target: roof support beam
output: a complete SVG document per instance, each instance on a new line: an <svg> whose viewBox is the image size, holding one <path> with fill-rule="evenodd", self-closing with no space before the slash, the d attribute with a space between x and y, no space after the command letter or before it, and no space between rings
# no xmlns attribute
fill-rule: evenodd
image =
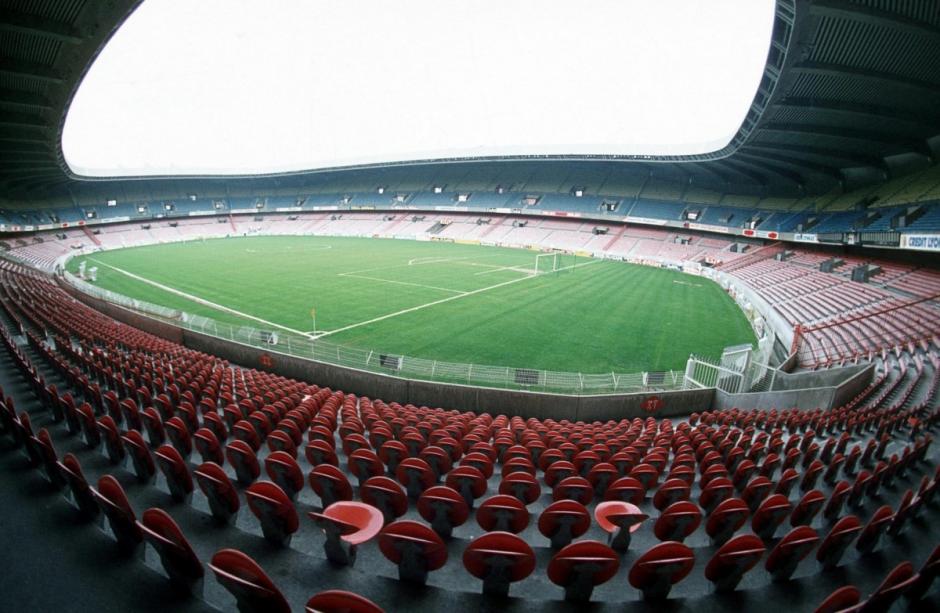
<svg viewBox="0 0 940 613"><path fill-rule="evenodd" d="M9 128L0 128L0 141L38 143L47 143L48 139L44 135L46 130L33 127L28 128L23 126Z"/></svg>
<svg viewBox="0 0 940 613"><path fill-rule="evenodd" d="M695 167L704 171L718 178L726 190L731 183L731 179L729 175L721 169L716 161L694 162Z"/></svg>
<svg viewBox="0 0 940 613"><path fill-rule="evenodd" d="M839 181L843 180L843 176L839 169L826 165L816 163L802 159L784 155L765 153L750 153L751 158L761 159L765 161L772 160L798 168L803 168L816 173L826 175L834 179ZM738 151L739 154L749 155L744 151Z"/></svg>
<svg viewBox="0 0 940 613"><path fill-rule="evenodd" d="M10 10L0 10L0 31L19 32L31 35L36 35L69 43L77 44L82 42L83 38L77 30L68 24Z"/></svg>
<svg viewBox="0 0 940 613"><path fill-rule="evenodd" d="M764 130L787 134L796 133L830 137L844 139L849 139L867 142L876 142L886 144L899 144L905 140L892 133L847 127L843 128L829 125L813 124L791 124L780 122L769 122L760 126L760 130Z"/></svg>
<svg viewBox="0 0 940 613"><path fill-rule="evenodd" d="M40 118L34 114L24 113L5 113L0 116L0 126L24 126L36 128L46 128L47 124Z"/></svg>
<svg viewBox="0 0 940 613"><path fill-rule="evenodd" d="M796 108L811 111L818 110L818 111L857 115L904 122L921 126L940 132L940 121L935 114L913 112L886 106L881 106L835 100L815 98L786 97L774 103L773 105L788 108Z"/></svg>
<svg viewBox="0 0 940 613"><path fill-rule="evenodd" d="M890 28L917 35L925 35L935 37L940 36L940 28L928 23L923 22L898 14L869 7L847 0L815 0L809 4L811 14L835 17Z"/></svg>
<svg viewBox="0 0 940 613"><path fill-rule="evenodd" d="M849 161L854 164L885 169L887 168L883 158L843 150L803 145L797 145L769 142L749 142L746 147L752 149L801 153L822 157Z"/></svg>
<svg viewBox="0 0 940 613"><path fill-rule="evenodd" d="M915 79L892 73L839 64L814 61L804 61L795 64L792 68L794 71L831 77L847 77L861 79L876 83L886 88L903 87L914 89L936 96L940 95L940 84L932 83Z"/></svg>
<svg viewBox="0 0 940 613"><path fill-rule="evenodd" d="M52 109L52 102L38 94L8 89L0 89L0 104L10 104L42 109Z"/></svg>
<svg viewBox="0 0 940 613"><path fill-rule="evenodd" d="M48 162L53 161L48 152L38 151L24 151L14 152L7 149L0 149L0 164L5 166L26 161L34 161Z"/></svg>
<svg viewBox="0 0 940 613"><path fill-rule="evenodd" d="M16 76L22 76L46 82L59 84L65 81L64 77L52 68L46 65L18 60L5 57L0 57L0 73Z"/></svg>
<svg viewBox="0 0 940 613"><path fill-rule="evenodd" d="M760 172L756 171L751 168L745 167L740 162L727 158L725 158L720 161L723 166L749 178L763 189L767 186L768 182L767 176Z"/></svg>
<svg viewBox="0 0 940 613"><path fill-rule="evenodd" d="M49 144L44 141L18 141L14 139L9 139L0 137L0 155L7 153L45 153L47 155L53 151Z"/></svg>
<svg viewBox="0 0 940 613"><path fill-rule="evenodd" d="M802 186L804 182L803 176L796 172L785 169L761 159L739 151L735 161L770 172L791 182L798 186Z"/></svg>

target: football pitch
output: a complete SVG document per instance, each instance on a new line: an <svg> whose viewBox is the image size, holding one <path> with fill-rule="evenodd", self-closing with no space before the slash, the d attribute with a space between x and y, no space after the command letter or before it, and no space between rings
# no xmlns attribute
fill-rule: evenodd
<svg viewBox="0 0 940 613"><path fill-rule="evenodd" d="M450 243L366 238L268 236L217 239L122 249L73 258L67 268L74 273L82 262L98 268L96 285L133 298L238 325L308 334L337 344L434 360L588 373L631 372L683 369L690 353L716 357L726 345L755 342L753 332L742 312L715 282L674 271L560 254L553 273L553 257L537 259L534 251Z"/></svg>

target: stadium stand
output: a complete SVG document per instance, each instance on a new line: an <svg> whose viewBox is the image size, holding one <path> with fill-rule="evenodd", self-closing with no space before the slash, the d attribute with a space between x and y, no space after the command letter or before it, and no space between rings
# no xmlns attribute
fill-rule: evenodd
<svg viewBox="0 0 940 613"><path fill-rule="evenodd" d="M940 610L936 433L940 416L940 271L926 243L940 240L940 145L936 110L940 104L940 20L934 3L887 0L775 0L773 34L760 86L737 133L719 150L684 156L476 158L258 176L96 178L79 177L64 161L61 138L70 103L96 56L141 1L33 0L3 3L0 21L0 515L7 562L0 576L0 610L149 611L336 611L593 610L935 611ZM864 372L860 390L824 409L795 390L771 409L760 390L738 395L708 409L665 419L654 402L644 402L644 416L597 421L524 415L511 403L474 413L461 406L423 406L343 391L313 366L302 381L259 369L187 347L163 327L160 336L115 320L85 303L53 274L70 255L149 244L254 235L351 236L456 241L567 252L712 274L791 337L781 356L803 380L843 372Z"/></svg>
<svg viewBox="0 0 940 613"><path fill-rule="evenodd" d="M710 585L761 598L797 580L805 600L822 601L844 582L844 569L880 558L879 572L852 576L857 589L848 595L878 607L903 596L912 604L927 593L937 567L932 544L913 545L928 528L938 482L931 433L940 417L935 401L940 365L934 353L910 375L883 373L861 395L839 410L719 411L696 414L678 423L652 417L608 423L556 422L397 405L235 366L115 322L72 299L45 276L7 261L0 266L5 373L1 413L3 434L56 491L68 485L76 493L74 513L97 514L83 492L90 492L112 525L116 546L130 552L153 546L172 585L196 586L207 563L223 589L248 610L284 610L341 585L353 589L326 593L357 610L392 609L406 593L416 607L438 609L458 593L464 606L482 605L500 593L522 598L612 601L681 598L688 604L714 602ZM130 473L106 441L115 434L138 442L134 455L154 458L167 478L153 481L154 471ZM589 512L609 501L630 504L640 521L622 529L633 539L618 542L610 510L591 523ZM360 498L373 501L387 490L400 508L374 521L352 514ZM116 410L116 401L131 407L154 403L153 417L170 435L171 445L152 428L141 432L133 414ZM257 468L243 476L217 449L241 444ZM410 458L393 468L384 452L397 439ZM262 522L231 521L242 497ZM188 434L216 441L196 455ZM318 564L317 574L283 572L297 564ZM200 527L208 513L226 523L210 531ZM282 548L262 550L251 543L262 536ZM218 588L204 593L211 602L227 603ZM83 411L96 425L85 431L77 425ZM471 504L483 533L465 521ZM462 493L461 475L469 477L475 491ZM375 468L356 473L359 455ZM329 474L330 495L314 477ZM264 464L272 481L263 481L258 464ZM305 512L318 521L305 524L297 520ZM610 539L627 557L602 544ZM315 563L340 558L342 566Z"/></svg>

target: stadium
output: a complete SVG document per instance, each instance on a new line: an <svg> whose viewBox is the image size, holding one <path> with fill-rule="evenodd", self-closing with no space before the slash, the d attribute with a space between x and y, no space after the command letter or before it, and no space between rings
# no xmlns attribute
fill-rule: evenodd
<svg viewBox="0 0 940 613"><path fill-rule="evenodd" d="M0 19L0 532L7 549L0 581L0 610L139 611L725 611L934 611L940 608L937 427L940 409L940 6L932 0L732 0L701 3L436 2L199 0L1 0Z"/></svg>

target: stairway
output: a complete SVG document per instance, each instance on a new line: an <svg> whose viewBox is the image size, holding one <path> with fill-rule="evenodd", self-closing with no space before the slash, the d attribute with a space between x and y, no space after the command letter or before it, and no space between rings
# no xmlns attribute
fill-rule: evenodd
<svg viewBox="0 0 940 613"><path fill-rule="evenodd" d="M97 246L101 246L102 244L98 238L86 225L80 226L84 232L93 243Z"/></svg>
<svg viewBox="0 0 940 613"><path fill-rule="evenodd" d="M617 240L621 238L627 229L627 225L622 225L620 228L602 248L602 251L607 251Z"/></svg>

